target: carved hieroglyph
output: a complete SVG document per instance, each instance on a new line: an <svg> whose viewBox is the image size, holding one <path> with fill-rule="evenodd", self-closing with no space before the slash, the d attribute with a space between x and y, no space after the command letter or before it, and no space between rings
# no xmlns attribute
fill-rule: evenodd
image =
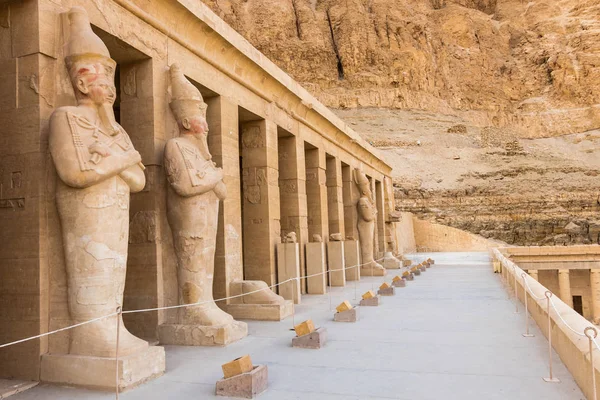
<svg viewBox="0 0 600 400"><path fill-rule="evenodd" d="M354 170L354 180L360 192L360 197L357 204L358 212L358 228L360 243L362 265L361 270L361 275L381 275L385 274L385 268L374 260L374 244L375 222L377 214L377 210L374 203L368 179L365 174L358 170Z"/></svg>
<svg viewBox="0 0 600 400"><path fill-rule="evenodd" d="M72 321L77 323L114 313L123 303L128 245L130 192L140 192L146 183L140 155L134 148L126 132L115 120L113 105L116 95L114 76L116 65L103 42L91 30L87 15L83 9L75 7L69 12L70 26L70 39L66 46L66 63L77 101L77 106L61 107L54 111L50 123L49 148L59 177L56 189L56 201L61 224L68 283L68 304ZM69 354L102 357L114 357L116 340L116 315L71 330ZM130 334L121 322L119 345L119 356L125 356L147 349L148 343Z"/></svg>

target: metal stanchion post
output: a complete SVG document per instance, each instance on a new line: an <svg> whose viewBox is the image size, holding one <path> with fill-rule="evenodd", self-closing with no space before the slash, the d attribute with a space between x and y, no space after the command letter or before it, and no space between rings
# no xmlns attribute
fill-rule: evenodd
<svg viewBox="0 0 600 400"><path fill-rule="evenodd" d="M547 305L548 327L548 346L549 368L549 377L542 379L546 382L550 382L554 383L561 381L553 376L552 359L552 334L551 327L550 304L550 300L553 294L549 291L545 291L545 296L547 299Z"/></svg>
<svg viewBox="0 0 600 400"><path fill-rule="evenodd" d="M117 313L116 318L117 319L116 326L116 335L115 358L115 399L118 400L119 398L119 351L120 331L120 327L122 315L122 307L118 306L116 310Z"/></svg>
<svg viewBox="0 0 600 400"><path fill-rule="evenodd" d="M515 303L515 312L513 313L519 313L518 304L519 298L518 300L517 284L516 267L514 266L513 265L514 284Z"/></svg>
<svg viewBox="0 0 600 400"><path fill-rule="evenodd" d="M522 334L522 336L527 337L534 337L534 335L530 333L529 326L528 302L527 287L525 281L527 273L522 273L523 283L524 294L525 314L526 328L526 332Z"/></svg>
<svg viewBox="0 0 600 400"><path fill-rule="evenodd" d="M597 336L597 330L593 327L588 327L584 329L584 334L588 337L589 343L589 349L590 361L592 380L593 395L592 400L597 400L596 376L593 358L593 341Z"/></svg>

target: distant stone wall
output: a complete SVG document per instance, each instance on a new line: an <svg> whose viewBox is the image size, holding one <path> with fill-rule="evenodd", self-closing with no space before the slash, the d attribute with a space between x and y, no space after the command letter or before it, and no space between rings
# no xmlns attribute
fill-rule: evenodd
<svg viewBox="0 0 600 400"><path fill-rule="evenodd" d="M550 312L551 324L550 331L553 347L587 398L592 398L591 370L592 366L589 360L589 348L588 339L576 334L561 322L556 312ZM547 306L544 294L548 289L530 276L525 276L526 281L534 296L543 299L537 300L531 296L527 296L528 310L543 334L548 338ZM516 281L517 287L516 292L520 301L524 303L524 291L522 275L524 271L498 251L494 250L494 258L502 264L502 275L513 294L515 281L514 274L518 274ZM553 301L560 316L574 331L583 333L586 327L594 326L592 324L559 299L558 296L553 296ZM600 391L600 350L593 348L594 366L596 376L596 389Z"/></svg>
<svg viewBox="0 0 600 400"><path fill-rule="evenodd" d="M417 251L437 252L438 251L487 251L491 247L497 246L496 242L484 238L458 229L443 225L433 223L413 217L414 233Z"/></svg>

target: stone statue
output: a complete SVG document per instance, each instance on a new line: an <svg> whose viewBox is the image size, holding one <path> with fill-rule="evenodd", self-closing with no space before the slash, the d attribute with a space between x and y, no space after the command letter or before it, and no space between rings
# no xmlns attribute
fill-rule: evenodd
<svg viewBox="0 0 600 400"><path fill-rule="evenodd" d="M312 242L323 242L322 238L320 234L313 234L312 237Z"/></svg>
<svg viewBox="0 0 600 400"><path fill-rule="evenodd" d="M78 105L61 107L52 114L50 122L49 147L59 179L56 185L56 203L61 224L68 283L68 306L73 323L78 323L113 313L123 304L128 245L130 192L140 192L146 184L140 154L135 150L126 132L116 121L113 110L116 93L114 83L115 63L101 39L93 33L85 10L74 6L68 14L70 22L70 38L65 49L65 60ZM69 354L100 357L115 357L117 315L73 329L70 334ZM130 334L121 322L119 345L119 356L126 356L148 348L148 343Z"/></svg>
<svg viewBox="0 0 600 400"><path fill-rule="evenodd" d="M187 304L201 302L209 302L200 306L179 308L178 324L193 326L211 326L215 327L232 324L233 317L220 309L213 300L214 262L218 221L219 202L226 197L226 190L221 169L216 167L209 152L207 140L208 127L205 116L207 107L198 89L187 80L177 65L170 67L172 94L170 105L179 127L180 135L167 142L164 154L164 163L169 185L167 197L167 217L171 228L177 261L177 272L179 304Z"/></svg>
<svg viewBox="0 0 600 400"><path fill-rule="evenodd" d="M297 243L297 237L295 232L288 232L283 238L282 243Z"/></svg>
<svg viewBox="0 0 600 400"><path fill-rule="evenodd" d="M361 270L361 275L376 275L380 276L385 274L385 270L383 266L378 263L374 260L374 243L375 223L377 212L373 199L369 181L365 174L358 170L354 170L354 180L360 192L360 197L357 204L358 212L358 228L361 252L362 263Z"/></svg>
<svg viewBox="0 0 600 400"><path fill-rule="evenodd" d="M343 239L343 237L341 233L331 233L329 239L331 241L342 241Z"/></svg>

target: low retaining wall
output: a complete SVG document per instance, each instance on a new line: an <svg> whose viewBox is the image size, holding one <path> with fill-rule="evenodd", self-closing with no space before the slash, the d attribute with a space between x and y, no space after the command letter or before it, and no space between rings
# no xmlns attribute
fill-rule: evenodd
<svg viewBox="0 0 600 400"><path fill-rule="evenodd" d="M575 333L583 334L586 327L595 327L591 323L563 302L554 294L552 299L557 311L550 306L550 310L552 343L554 349L588 399L593 399L592 380L588 338ZM548 289L532 278L514 263L503 255L499 249L493 249L494 264L500 263L502 275L514 296L515 275L516 273L517 296L524 305L525 289L525 281L530 290L527 294L528 310L544 335L548 338L548 325L547 302L545 294ZM594 345L593 350L594 366L596 378L596 389L600 394L600 350ZM560 316L572 328L574 332L560 320ZM600 335L598 339L600 344Z"/></svg>

